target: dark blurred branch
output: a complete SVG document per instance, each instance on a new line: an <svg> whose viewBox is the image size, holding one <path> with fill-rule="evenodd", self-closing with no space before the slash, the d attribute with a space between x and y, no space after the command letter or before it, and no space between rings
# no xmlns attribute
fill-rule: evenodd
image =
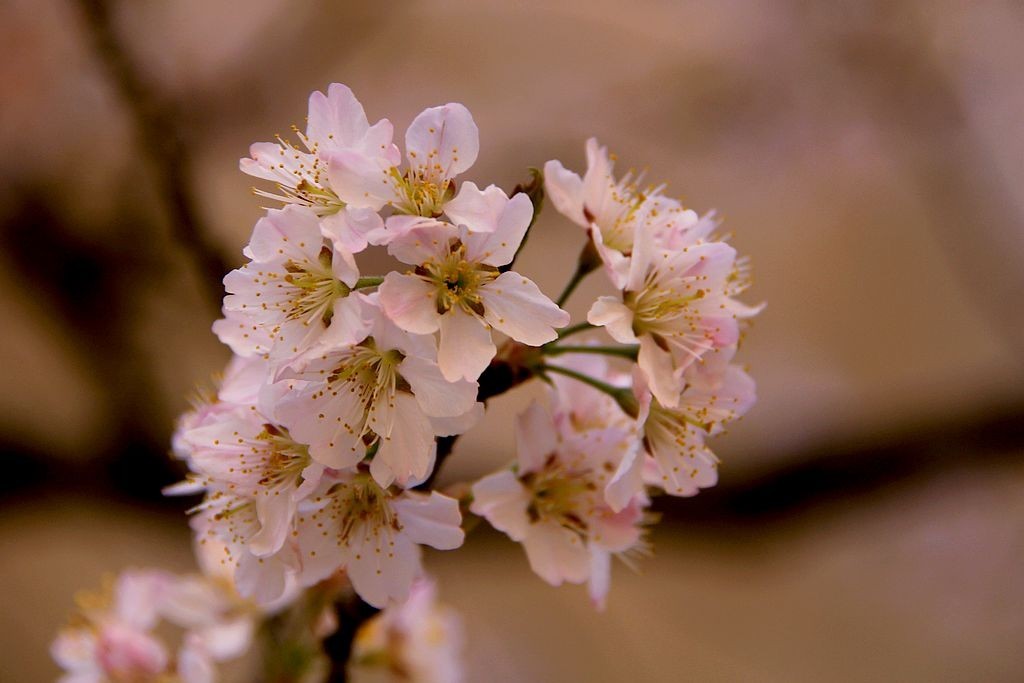
<svg viewBox="0 0 1024 683"><path fill-rule="evenodd" d="M88 32L98 56L109 73L134 124L140 144L149 161L159 193L166 201L172 231L177 240L190 254L198 270L201 285L215 309L219 309L222 295L221 280L230 268L200 217L200 211L192 191L192 173L178 113L172 104L161 99L144 79L130 57L127 48L119 37L113 20L111 4L105 0L76 0L86 21Z"/></svg>

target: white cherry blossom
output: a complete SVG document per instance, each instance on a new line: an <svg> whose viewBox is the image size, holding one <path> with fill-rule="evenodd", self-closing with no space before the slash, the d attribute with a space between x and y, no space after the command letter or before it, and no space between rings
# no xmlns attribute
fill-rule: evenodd
<svg viewBox="0 0 1024 683"><path fill-rule="evenodd" d="M230 344L236 353L243 356L266 355L274 362L284 362L321 343L347 343L365 333L366 324L361 317L360 294L352 292L359 275L353 256L323 235L315 215L307 209L297 206L288 206L283 209L270 211L257 223L245 253L251 262L225 276L224 281L228 294L224 300L225 319L214 329L225 343Z"/></svg>
<svg viewBox="0 0 1024 683"><path fill-rule="evenodd" d="M434 341L431 337L403 332L382 314L369 297L366 301L367 318L373 320L372 334L354 344L327 348L299 360L287 375L305 382L305 386L285 396L278 406L277 415L296 438L308 444L313 458L324 465L335 469L356 466L374 448L370 471L381 485L386 486L396 481L402 486L408 486L424 479L432 470L435 447L434 436L452 433L431 418L459 418L475 411L477 383L464 380L447 381L438 368Z"/></svg>
<svg viewBox="0 0 1024 683"><path fill-rule="evenodd" d="M428 494L382 488L367 472L343 471L321 481L321 491L304 504L298 519L298 536L302 566L301 582L305 585L316 583L342 569L346 572L355 590L364 601L376 607L384 607L391 601L401 601L407 598L414 579L422 573L420 545L429 545L442 551L460 547L464 539L458 502L435 491Z"/></svg>
<svg viewBox="0 0 1024 683"><path fill-rule="evenodd" d="M478 232L425 218L389 244L389 253L406 263L417 267L408 273L389 272L380 288L380 300L385 313L402 329L419 334L439 333L438 365L447 380L477 379L496 353L490 331L492 327L526 345L539 346L556 338L556 329L569 323L569 315L552 302L532 281L513 271L502 272L500 268L511 262L524 236L532 215L532 204L524 194L518 194L505 205L494 231Z"/></svg>
<svg viewBox="0 0 1024 683"><path fill-rule="evenodd" d="M647 501L642 492L635 493L629 505L616 512L605 502L604 489L619 463L635 444L629 431L616 428L595 428L583 432L558 430L558 420L536 402L516 421L517 471L504 470L488 476L474 484L472 510L514 540L522 543L533 571L550 584L595 582L593 593L596 602L602 603L607 587L607 562L611 554L623 554L643 548L641 521Z"/></svg>

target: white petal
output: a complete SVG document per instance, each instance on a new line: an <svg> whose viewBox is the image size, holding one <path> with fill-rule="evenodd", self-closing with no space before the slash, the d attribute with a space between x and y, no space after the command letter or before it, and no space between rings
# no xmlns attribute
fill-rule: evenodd
<svg viewBox="0 0 1024 683"><path fill-rule="evenodd" d="M330 215L324 216L321 220L321 230L324 236L331 240L335 249L352 254L362 252L371 243L380 236L384 228L383 220L377 212L366 208L349 207ZM344 280L350 286L355 283ZM358 270L356 275L358 279Z"/></svg>
<svg viewBox="0 0 1024 683"><path fill-rule="evenodd" d="M291 500L291 496L284 493L267 491L265 495L256 498L255 504L258 518L261 525L260 531L250 540L249 546L250 550L254 555L262 557L277 552L283 544L291 527L292 516L294 512L294 504Z"/></svg>
<svg viewBox="0 0 1024 683"><path fill-rule="evenodd" d="M398 369L399 374L410 384L412 391L424 413L432 417L456 417L464 414L472 409L476 401L478 387L476 383L463 380L452 382L446 380L435 362L417 356L409 356L404 359Z"/></svg>
<svg viewBox="0 0 1024 683"><path fill-rule="evenodd" d="M426 178L437 180L452 178L469 169L476 160L479 149L479 132L470 112L462 104L450 103L445 105L426 109L415 118L406 133L406 151L411 168Z"/></svg>
<svg viewBox="0 0 1024 683"><path fill-rule="evenodd" d="M319 143L320 147L331 146L350 147L362 139L367 133L369 126L363 107L348 87L338 83L333 83L329 86L327 96L319 91L312 92L309 99L307 129L306 134L311 143Z"/></svg>
<svg viewBox="0 0 1024 683"><path fill-rule="evenodd" d="M550 160L544 166L544 177L546 194L557 211L579 225L585 227L589 225L583 211L583 182L579 175L566 169L559 160Z"/></svg>
<svg viewBox="0 0 1024 683"><path fill-rule="evenodd" d="M282 595L285 589L285 565L274 556L259 558L245 551L240 559L235 574L235 582L240 594L253 600L260 604L265 604L273 601Z"/></svg>
<svg viewBox="0 0 1024 683"><path fill-rule="evenodd" d="M458 500L433 491L428 495L413 493L407 493L394 502L393 506L398 516L405 535L414 542L423 545L428 545L440 550L451 550L463 545L464 533L460 527L462 520Z"/></svg>
<svg viewBox="0 0 1024 683"><path fill-rule="evenodd" d="M306 207L295 205L288 205L281 209L268 211L266 215L257 222L248 246L252 259L261 262L289 259L317 263L323 243L323 238L316 214Z"/></svg>
<svg viewBox="0 0 1024 683"><path fill-rule="evenodd" d="M605 610L607 594L610 588L611 560L611 553L603 549L591 547L590 552L590 572L588 584L588 593L595 607L600 611Z"/></svg>
<svg viewBox="0 0 1024 683"><path fill-rule="evenodd" d="M484 306L484 316L489 324L517 341L533 346L538 346L557 339L555 328L564 327L570 321L570 316L542 293L535 283L517 273L511 271L502 274L495 280L480 288L479 293Z"/></svg>
<svg viewBox="0 0 1024 683"><path fill-rule="evenodd" d="M609 334L617 341L621 343L637 343L638 340L632 329L633 323L633 311L625 305L616 297L602 296L595 301L588 312L587 319L590 324L605 327Z"/></svg>
<svg viewBox="0 0 1024 683"><path fill-rule="evenodd" d="M374 458L374 462L380 461L387 465L388 473L384 473L377 467L374 476L381 486L389 486L394 479L400 486L407 486L412 479L421 480L426 477L433 460L434 436L431 424L420 408L414 397L403 391L395 394L393 413L393 426L388 436L381 434L380 446ZM376 429L372 421L370 425Z"/></svg>
<svg viewBox="0 0 1024 683"><path fill-rule="evenodd" d="M441 261L447 257L449 242L459 236L455 226L429 218L414 216L393 216L388 219L388 253L404 263L415 265L420 265L430 260Z"/></svg>
<svg viewBox="0 0 1024 683"><path fill-rule="evenodd" d="M469 411L459 416L439 418L431 416L430 420L436 436L452 436L462 434L475 427L483 417L485 413L485 405L481 402L476 402Z"/></svg>
<svg viewBox="0 0 1024 683"><path fill-rule="evenodd" d="M529 494L511 471L505 470L486 476L472 486L473 500L470 509L473 513L485 517L493 527L505 533L514 541L521 541L526 535L530 527L530 522L526 511L530 501Z"/></svg>
<svg viewBox="0 0 1024 683"><path fill-rule="evenodd" d="M379 301L386 315L401 329L418 334L429 334L437 331L442 324L443 317L437 312L436 299L436 292L433 286L415 275L405 275L392 270L385 278L379 289Z"/></svg>
<svg viewBox="0 0 1024 683"><path fill-rule="evenodd" d="M482 321L464 311L456 306L440 317L440 335L438 363L444 377L452 382L463 379L475 382L493 358L496 352L488 326Z"/></svg>
<svg viewBox="0 0 1024 683"><path fill-rule="evenodd" d="M559 585L564 581L572 583L581 583L588 578L590 566L590 556L585 544L579 535L554 522L541 521L532 525L522 542L532 570L545 581L552 585Z"/></svg>
<svg viewBox="0 0 1024 683"><path fill-rule="evenodd" d="M518 193L506 202L501 211L494 216L495 225L492 231L474 233L472 224L467 226L471 229L462 231L462 238L467 248L467 258L472 261L498 267L506 265L512 261L532 221L534 207L526 193Z"/></svg>
<svg viewBox="0 0 1024 683"><path fill-rule="evenodd" d="M646 334L641 336L639 340L640 346L637 363L639 367L643 372L651 392L662 405L669 408L679 405L680 396L684 383L682 376L675 370L671 353L659 347L651 336Z"/></svg>
<svg viewBox="0 0 1024 683"><path fill-rule="evenodd" d="M531 472L539 470L551 454L555 453L557 446L557 436L551 414L536 401L533 401L526 410L517 417L515 427L515 436L517 455L521 472Z"/></svg>
<svg viewBox="0 0 1024 683"><path fill-rule="evenodd" d="M444 211L453 224L465 226L472 232L492 232L497 230L510 200L503 190L494 184L481 191L474 182L466 182L461 184L458 194L444 206Z"/></svg>
<svg viewBox="0 0 1024 683"><path fill-rule="evenodd" d="M400 200L394 180L391 174L393 166L386 158L372 156L353 150L346 149L333 152L327 156L327 174L331 187L341 200L354 207L378 211L388 203Z"/></svg>
<svg viewBox="0 0 1024 683"><path fill-rule="evenodd" d="M355 590L363 600L375 607L382 608L391 600L402 601L407 597L413 580L421 571L420 549L402 533L396 533L389 527L374 528L369 524L363 524L352 531L351 545L347 553L346 570Z"/></svg>
<svg viewBox="0 0 1024 683"><path fill-rule="evenodd" d="M617 512L625 508L637 493L643 491L643 459L644 453L638 441L631 446L620 462L612 478L606 486L604 494L606 501L613 510Z"/></svg>

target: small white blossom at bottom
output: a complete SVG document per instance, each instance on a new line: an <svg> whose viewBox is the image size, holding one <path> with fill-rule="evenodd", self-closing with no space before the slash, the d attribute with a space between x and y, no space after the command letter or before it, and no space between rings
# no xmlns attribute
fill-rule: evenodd
<svg viewBox="0 0 1024 683"><path fill-rule="evenodd" d="M357 632L348 669L349 679L356 683L459 683L464 680L461 656L464 642L461 619L454 610L437 602L435 586L432 581L422 579L413 584L408 599L403 603L389 607L365 623Z"/></svg>
<svg viewBox="0 0 1024 683"><path fill-rule="evenodd" d="M592 596L598 607L602 606L608 585L608 561L611 555L642 551L645 546L642 525L648 500L640 490L617 512L605 501L604 490L611 475L630 448L631 432L616 428L594 429L581 433L559 433L556 419L535 402L516 422L518 471L505 470L487 476L474 485L471 511L486 518L490 524L524 546L531 569L549 584L592 582Z"/></svg>
<svg viewBox="0 0 1024 683"><path fill-rule="evenodd" d="M197 576L180 577L158 570L127 570L100 593L86 593L78 596L79 609L51 647L52 656L66 673L59 680L63 683L114 683L142 681L157 681L169 683L213 683L216 679L216 663L240 657L249 649L253 631L253 617L249 607L225 586ZM177 658L171 658L162 621L181 629Z"/></svg>
<svg viewBox="0 0 1024 683"><path fill-rule="evenodd" d="M406 599L414 579L421 574L421 545L428 545L441 550L450 550L461 546L464 538L458 501L436 492L427 494L383 488L366 472L342 471L323 478L318 493L300 504L297 520L297 536L301 558L300 582L307 586L317 583L341 569L345 570L355 590L364 601L376 607L385 607L390 601Z"/></svg>

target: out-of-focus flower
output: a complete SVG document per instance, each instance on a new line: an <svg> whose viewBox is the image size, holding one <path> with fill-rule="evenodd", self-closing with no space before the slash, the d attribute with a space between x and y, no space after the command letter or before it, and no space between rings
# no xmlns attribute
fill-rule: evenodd
<svg viewBox="0 0 1024 683"><path fill-rule="evenodd" d="M84 594L79 597L79 609L72 618L71 624L61 632L52 647L53 657L66 673L61 678L62 683L115 683L141 681L166 681L170 683L212 683L215 679L215 663L240 657L249 647L253 629L252 610L224 587L200 577L180 577L158 570L127 570L102 592ZM169 656L170 646L157 632L162 620L180 628L177 658ZM197 593L203 594L200 600L193 599Z"/></svg>
<svg viewBox="0 0 1024 683"><path fill-rule="evenodd" d="M486 517L489 523L523 545L532 570L550 584L593 582L592 596L601 605L608 586L608 564L611 554L623 554L643 548L642 526L643 512L648 502L642 491L634 494L629 503L616 513L604 498L604 489L619 464L636 443L630 432L615 426L577 431L560 430L556 419L535 401L518 419L516 427L517 469L500 471L484 478L473 486L472 512Z"/></svg>
<svg viewBox="0 0 1024 683"><path fill-rule="evenodd" d="M348 669L350 679L355 683L459 683L464 679L462 667L463 631L461 620L454 610L437 602L435 584L427 579L420 579L413 584L408 599L403 603L390 606L361 626L356 635Z"/></svg>
<svg viewBox="0 0 1024 683"><path fill-rule="evenodd" d="M494 231L479 232L426 218L389 243L389 252L401 261L417 267L410 273L389 272L380 288L380 300L385 313L402 329L419 334L439 333L438 363L445 378L452 382L461 378L476 380L497 352L489 333L492 327L527 345L537 346L556 339L555 329L569 324L569 315L552 302L532 281L515 272L501 272L499 268L511 263L529 225L534 208L526 194L517 194L505 205Z"/></svg>
<svg viewBox="0 0 1024 683"><path fill-rule="evenodd" d="M301 554L301 583L311 586L344 568L360 598L376 607L384 607L391 601L406 600L414 579L421 574L421 545L429 545L440 550L451 550L462 545L461 514L456 500L435 492L428 494L382 488L367 472L342 471L322 480L319 492L300 506L297 529L297 538Z"/></svg>
<svg viewBox="0 0 1024 683"><path fill-rule="evenodd" d="M373 321L370 335L354 344L326 348L318 354L300 359L286 376L305 382L305 386L283 397L276 413L296 438L309 444L313 459L335 469L355 466L366 456L368 448L376 448L370 471L383 487L395 481L404 487L426 478L433 465L435 434L450 433L443 425L433 423L431 418L457 418L475 410L477 383L463 380L447 382L438 368L434 338L428 336L411 334L400 329L382 314L372 298L367 298L365 318Z"/></svg>

